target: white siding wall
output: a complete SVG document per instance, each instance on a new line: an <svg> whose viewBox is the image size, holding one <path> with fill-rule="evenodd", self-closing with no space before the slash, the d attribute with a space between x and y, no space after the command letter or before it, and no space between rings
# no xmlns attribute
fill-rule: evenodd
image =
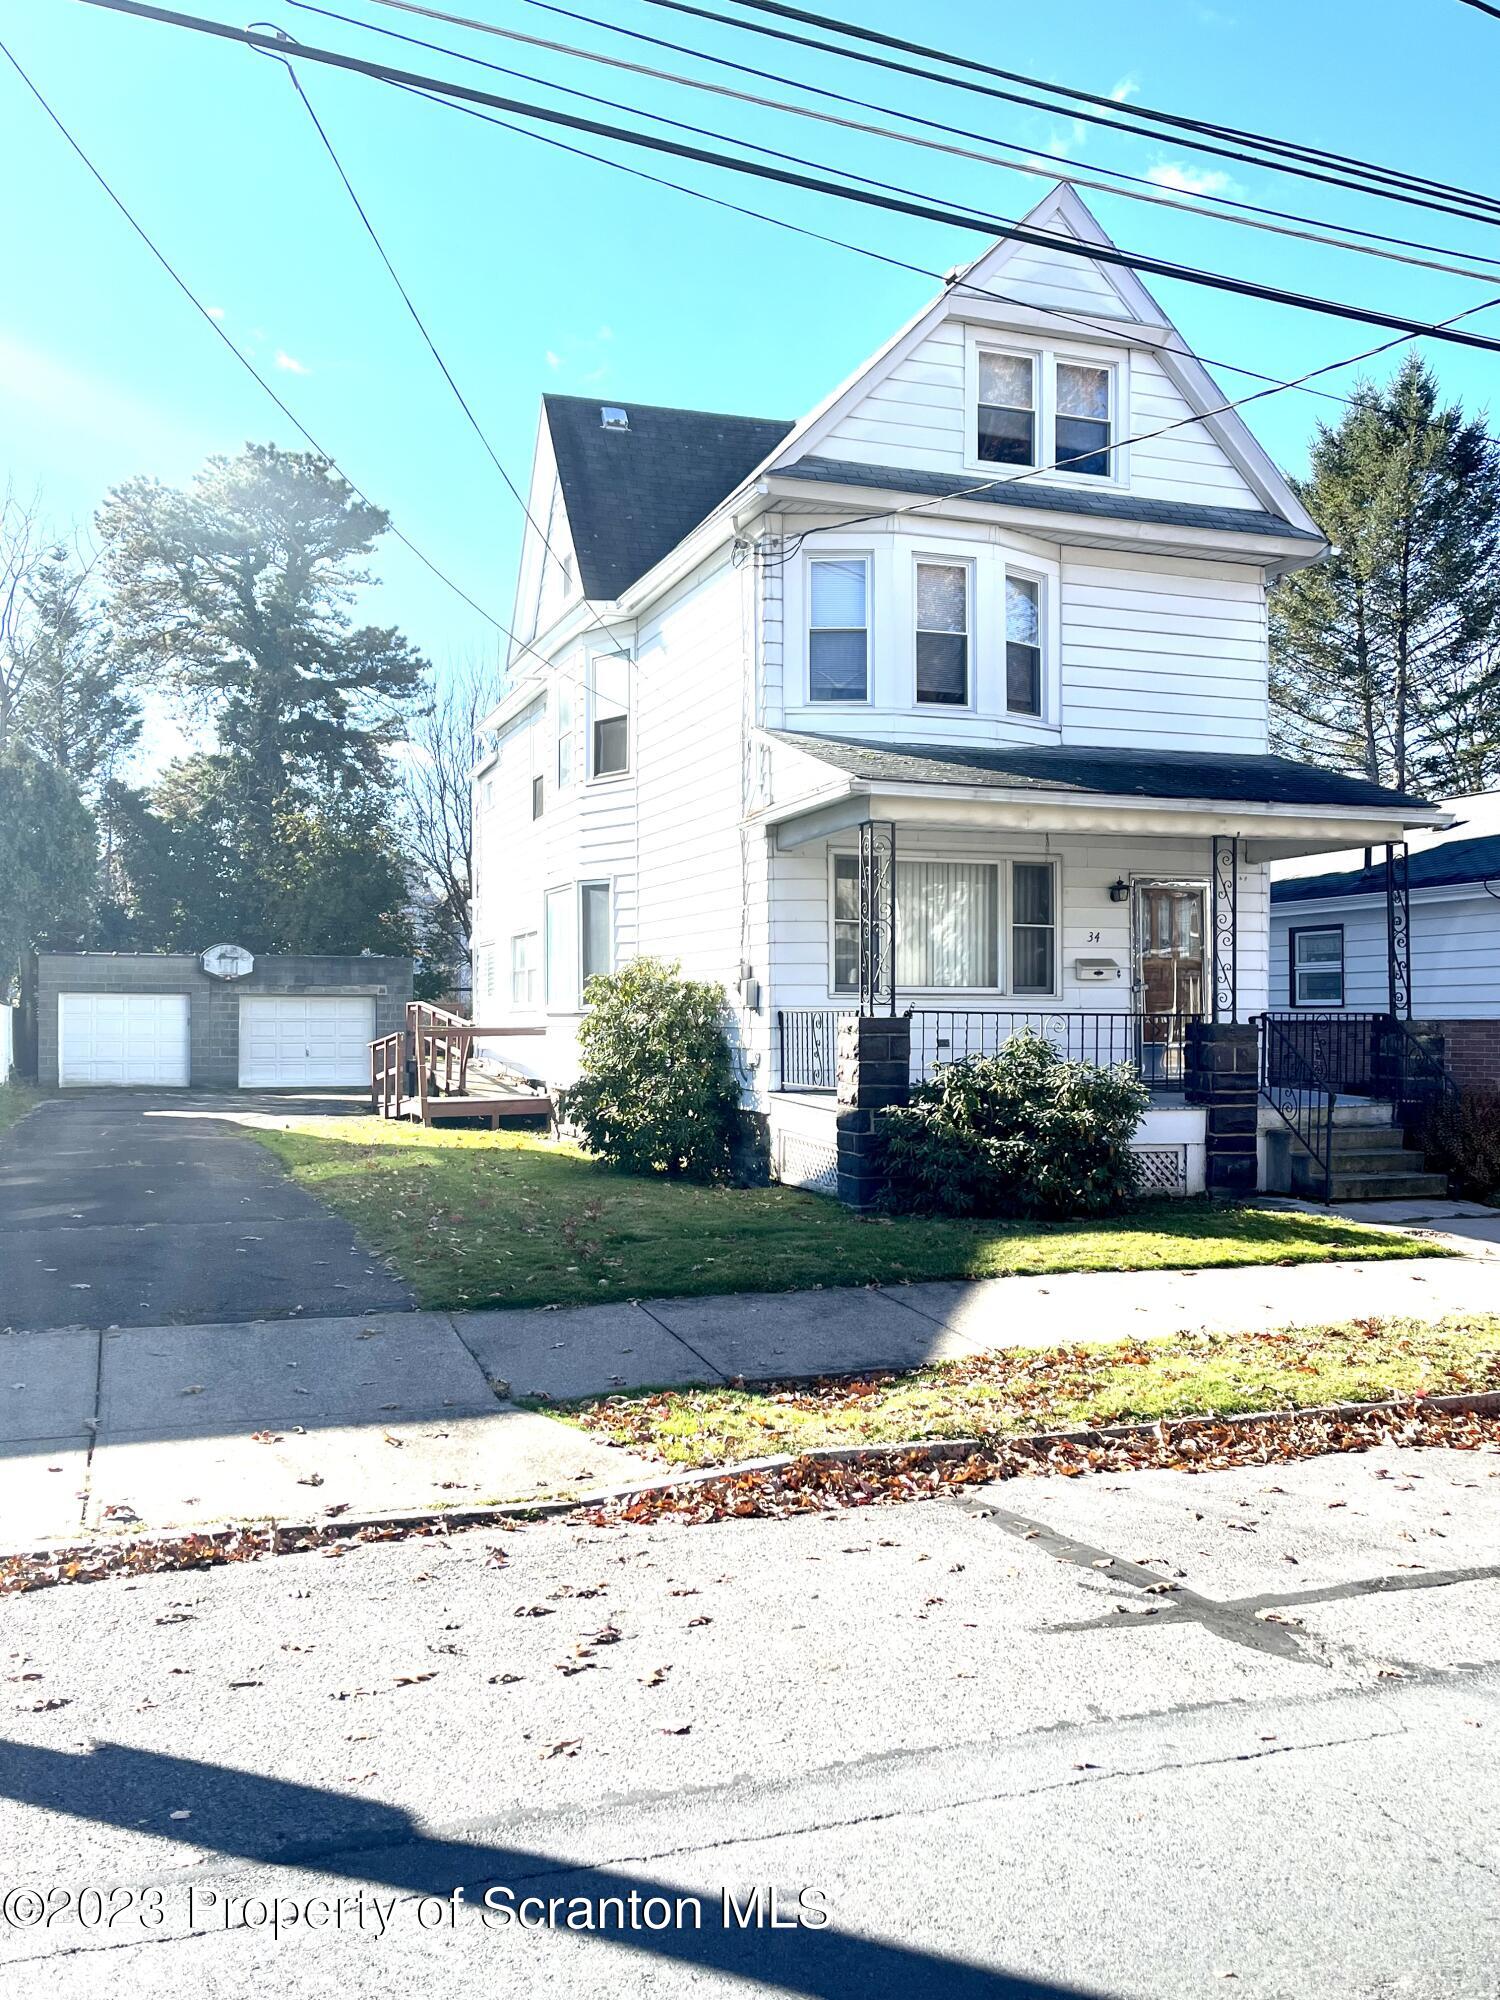
<svg viewBox="0 0 1500 2000"><path fill-rule="evenodd" d="M1209 881L1209 841L996 833L903 828L897 823L897 856L942 855L958 859L1053 858L1059 863L1061 904L1059 955L1062 991L1050 1005L1089 1011L1133 1012L1131 904L1110 902L1108 888L1119 877ZM848 1005L830 991L829 850L854 852L853 840L814 843L771 857L771 939L776 978L771 1007ZM1267 872L1263 867L1243 865L1240 878L1239 997L1242 1017L1264 1010L1267 1003ZM915 1004L1029 1010L1050 1004L1033 996L978 994L923 997ZM1080 983L1074 975L1074 961L1082 955L1115 958L1124 974L1117 983Z"/></svg>
<svg viewBox="0 0 1500 2000"><path fill-rule="evenodd" d="M1412 1008L1416 1018L1491 1019L1500 1017L1500 903L1482 892L1418 891L1411 896ZM1287 957L1289 929L1341 923L1344 928L1346 1010L1357 1012L1384 1012L1389 1008L1386 914L1383 896L1274 905L1272 919L1271 1006L1283 1010L1291 1005Z"/></svg>
<svg viewBox="0 0 1500 2000"><path fill-rule="evenodd" d="M1118 744L1228 753L1264 753L1268 736L1268 649L1261 571L1232 563L1076 549L996 528L928 517L834 533L823 530L766 575L762 712L771 727L897 742ZM808 563L841 555L867 557L870 563L870 700L864 703L814 703L807 700ZM923 557L962 559L972 565L971 642L974 704L967 710L915 703L914 572ZM1006 713L1004 690L1004 579L1007 567L1040 581L1043 594L1045 714L1038 720Z"/></svg>
<svg viewBox="0 0 1500 2000"><path fill-rule="evenodd" d="M966 359L970 331L960 319L940 321L907 355L895 362L811 449L816 456L956 475L974 467L972 385ZM1142 440L1129 446L1125 490L1139 497L1259 510L1263 504L1204 425L1193 418L1189 405L1149 348L1128 348L1128 330L1122 327L1119 347L1071 345L1066 323L1060 323L1054 346L1076 359L1114 360L1128 390L1118 414L1116 437ZM1049 343L1040 335L1014 336L984 328L981 336L986 344L1040 349ZM1050 438L1041 434L1037 445L1044 462L1054 456ZM1081 486L1097 491L1104 482L1083 480ZM992 474L1004 479L1007 468L996 467Z"/></svg>

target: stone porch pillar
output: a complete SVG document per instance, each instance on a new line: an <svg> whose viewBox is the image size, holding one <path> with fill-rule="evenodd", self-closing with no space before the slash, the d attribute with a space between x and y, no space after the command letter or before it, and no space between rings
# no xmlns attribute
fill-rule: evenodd
<svg viewBox="0 0 1500 2000"><path fill-rule="evenodd" d="M1254 1025L1219 1021L1187 1024L1185 1094L1189 1102L1207 1107L1205 1188L1210 1195L1230 1196L1254 1193L1258 1183L1258 1150L1259 1046Z"/></svg>
<svg viewBox="0 0 1500 2000"><path fill-rule="evenodd" d="M879 1193L880 1179L875 1162L875 1112L908 1103L910 1095L910 1018L906 1015L841 1014L837 1025L836 1106L837 1187L839 1199L856 1210L868 1208Z"/></svg>

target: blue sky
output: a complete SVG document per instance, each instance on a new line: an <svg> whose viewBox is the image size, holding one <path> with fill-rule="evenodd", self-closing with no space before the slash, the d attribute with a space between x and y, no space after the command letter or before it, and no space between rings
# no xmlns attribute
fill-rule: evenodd
<svg viewBox="0 0 1500 2000"><path fill-rule="evenodd" d="M553 390L793 418L820 398L931 294L930 283L659 189L349 75L308 69L304 82L395 259L507 466L524 486L540 394ZM61 0L0 0L0 34L189 281L354 478L485 607L509 619L520 517L409 323L279 66L250 51ZM830 10L1063 82L1348 151L1488 192L1500 192L1492 141L1500 25L1452 0L1157 0L1133 9L1105 0L1030 8L987 0L841 0ZM0 473L62 520L86 520L109 484L140 472L184 482L204 456L254 438L297 444L292 430L171 287L4 63L0 63L0 175L7 190L6 281L0 295ZM1246 198L1500 259L1500 233L887 75L717 29L634 0L569 0L582 12L1053 152L1171 178L1223 171ZM339 12L443 41L501 63L1009 216L1025 212L1046 184L1016 171L914 151L404 17L364 0L327 0ZM1484 284L1323 249L1084 191L1107 228L1124 246L1434 320L1490 295ZM1189 339L1204 353L1287 376L1380 338L1351 324L1153 280ZM670 162L660 172L939 271L976 253L980 237ZM399 624L439 664L492 647L492 629L388 541L367 615ZM269 17L299 37L567 106L560 93L489 76L269 0ZM714 72L517 0L448 0L450 12L703 75ZM1249 420L1283 465L1299 470L1316 417L1334 408L1293 392L1258 403ZM1448 391L1473 408L1494 402L1495 357L1424 342ZM239 26L246 14L218 0L185 7ZM1500 335L1500 309L1474 323Z"/></svg>

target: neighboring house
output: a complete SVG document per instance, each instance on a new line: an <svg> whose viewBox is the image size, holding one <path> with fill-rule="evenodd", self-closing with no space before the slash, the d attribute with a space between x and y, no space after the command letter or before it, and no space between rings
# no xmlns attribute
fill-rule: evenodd
<svg viewBox="0 0 1500 2000"><path fill-rule="evenodd" d="M1412 836L1409 857L1411 1011L1416 1018L1441 1025L1449 1068L1460 1083L1500 1084L1500 791L1444 799L1438 803L1454 818L1451 827ZM1385 1012L1391 1007L1383 861L1358 850L1323 857L1316 872L1284 862L1272 871L1272 1006L1292 1012L1340 1014Z"/></svg>
<svg viewBox="0 0 1500 2000"><path fill-rule="evenodd" d="M49 1087L369 1088L371 1039L402 1027L414 977L411 959L368 955L256 956L233 945L218 945L200 955L91 952L37 955L37 1065L39 1082Z"/></svg>
<svg viewBox="0 0 1500 2000"><path fill-rule="evenodd" d="M1132 271L1064 251L997 242L814 411L792 423L556 395L543 398L518 591L512 689L484 725L476 786L475 1020L546 1029L505 1054L553 1084L570 1080L584 982L635 954L657 954L725 987L746 1105L767 1117L776 1169L790 1182L832 1185L834 1020L848 1010L910 1013L912 1073L1035 1023L1073 1056L1138 1062L1160 1094L1138 1137L1156 1186L1202 1187L1209 1134L1204 1108L1182 1096L1191 1021L1246 1022L1268 1005L1268 863L1278 858L1395 839L1440 817L1422 801L1268 755L1267 582L1322 555L1325 544L1292 490ZM1104 249L1108 240L1071 188L1059 186L1027 225ZM1215 1185L1255 1184L1253 1075L1234 1168ZM828 312L836 289L786 310Z"/></svg>

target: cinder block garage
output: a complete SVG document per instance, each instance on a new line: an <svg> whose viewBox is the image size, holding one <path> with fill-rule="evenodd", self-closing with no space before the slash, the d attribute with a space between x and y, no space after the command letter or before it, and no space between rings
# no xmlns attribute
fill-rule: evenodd
<svg viewBox="0 0 1500 2000"><path fill-rule="evenodd" d="M252 1088L360 1088L368 1082L368 1042L401 1027L412 992L413 963L407 958L364 956L260 956L222 944L197 955L108 953L40 954L37 963L37 1049L39 1082L51 1087Z"/></svg>

